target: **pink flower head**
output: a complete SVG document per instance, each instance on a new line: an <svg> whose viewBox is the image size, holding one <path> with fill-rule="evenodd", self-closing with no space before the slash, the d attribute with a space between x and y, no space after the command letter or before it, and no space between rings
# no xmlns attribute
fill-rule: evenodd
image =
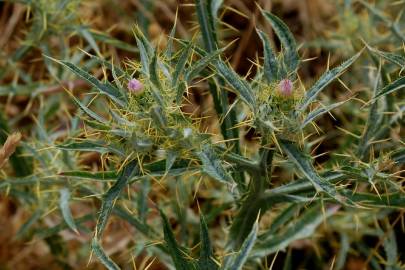
<svg viewBox="0 0 405 270"><path fill-rule="evenodd" d="M290 79L284 79L280 81L279 86L279 93L283 95L283 96L287 96L287 97L292 95L293 91L293 85Z"/></svg>
<svg viewBox="0 0 405 270"><path fill-rule="evenodd" d="M139 80L135 79L131 79L128 83L128 85L127 86L129 91L135 94L139 94L143 92L144 85L143 87L143 85Z"/></svg>

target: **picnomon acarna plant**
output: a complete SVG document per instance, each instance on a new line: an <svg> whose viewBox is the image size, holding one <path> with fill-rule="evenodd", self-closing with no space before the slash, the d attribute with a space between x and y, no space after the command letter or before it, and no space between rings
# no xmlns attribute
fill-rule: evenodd
<svg viewBox="0 0 405 270"><path fill-rule="evenodd" d="M263 44L263 56L256 61L257 70L252 79L243 78L227 63L218 37L220 1L194 0L201 39L186 40L175 37L175 25L164 49L154 47L138 26L134 28L139 60L130 59L122 65L88 53L84 56L101 66L110 79L100 80L75 60L60 60L47 55L47 61L61 66L87 82L93 89L92 95L82 99L67 91L79 110L77 121L81 120L83 127L72 121L76 128L62 141L52 141L52 147L46 147L37 162L52 158L62 166L52 177L40 171L19 179L50 189L41 199L57 204L64 222L48 230L60 231L67 228L78 234L86 233L85 221L97 219L91 243L92 254L108 269L122 269L109 255L103 243L113 216L130 224L136 230L136 238L127 246L131 256L154 257L169 269L233 269L269 269L269 260L276 260L278 252L285 252L284 269L294 269L291 254L293 246L308 245L304 240L311 239L311 246L317 247L320 231L325 235L339 235L339 257L329 259L333 269L342 269L351 248L360 254L380 252L380 262L374 255L366 258L372 269L399 269L404 266L392 227L400 221L405 207L401 167L405 163L403 139L390 138L390 132L402 124L404 78L405 56L381 51L363 41L363 48L337 66L330 67L309 87L305 88L297 71L303 63L294 37L287 26L279 17L265 10L261 13L281 44L279 52L263 29L255 29ZM315 122L337 109L345 106L366 108L369 116L361 135L347 133L350 152L328 153L334 158L328 164L314 165L316 155L313 151L322 139L322 132ZM327 105L321 98L323 91L335 81L343 82L345 75L350 76L350 68L357 60L370 67L373 91L371 98L360 105L358 97L353 96ZM184 110L194 88L204 89L212 102L218 133L208 131L203 118ZM70 207L72 198L83 201L90 201L98 206L98 212L75 218ZM101 153L102 171L95 172L78 161L83 152ZM381 240L374 251L356 240L370 232ZM245 130L254 130L257 140L254 148L243 140ZM38 221L45 211L34 212L31 222ZM8 181L0 184L18 192ZM3 148L12 150L8 139Z"/></svg>

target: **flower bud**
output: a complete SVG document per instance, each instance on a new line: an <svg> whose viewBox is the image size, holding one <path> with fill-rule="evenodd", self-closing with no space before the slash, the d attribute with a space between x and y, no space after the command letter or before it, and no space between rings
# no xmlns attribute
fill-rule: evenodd
<svg viewBox="0 0 405 270"><path fill-rule="evenodd" d="M144 85L143 87L143 85L139 80L135 79L131 79L128 83L128 85L127 86L129 91L135 94L139 94L143 92Z"/></svg>
<svg viewBox="0 0 405 270"><path fill-rule="evenodd" d="M293 85L290 79L284 79L280 81L278 88L279 93L284 96L288 97L292 95L293 91Z"/></svg>

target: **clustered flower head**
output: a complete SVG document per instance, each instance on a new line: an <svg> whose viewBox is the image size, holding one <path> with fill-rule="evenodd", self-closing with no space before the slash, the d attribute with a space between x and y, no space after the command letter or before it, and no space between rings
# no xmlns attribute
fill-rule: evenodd
<svg viewBox="0 0 405 270"><path fill-rule="evenodd" d="M127 86L129 91L135 94L139 94L143 92L144 85L143 87L143 85L139 80L135 79L131 79L128 83L128 85Z"/></svg>
<svg viewBox="0 0 405 270"><path fill-rule="evenodd" d="M284 96L286 97L290 97L293 93L293 85L290 79L284 79L280 81L278 88L279 93Z"/></svg>

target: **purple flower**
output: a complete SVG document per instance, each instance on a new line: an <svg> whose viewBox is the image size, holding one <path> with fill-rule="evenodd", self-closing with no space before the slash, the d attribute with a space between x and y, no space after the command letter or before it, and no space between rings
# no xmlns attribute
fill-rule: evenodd
<svg viewBox="0 0 405 270"><path fill-rule="evenodd" d="M139 94L143 92L144 85L143 87L143 85L139 80L135 79L131 79L128 83L128 85L127 86L129 91L135 94Z"/></svg>
<svg viewBox="0 0 405 270"><path fill-rule="evenodd" d="M280 94L287 97L292 95L293 91L293 85L290 79L284 79L280 81L278 89Z"/></svg>

